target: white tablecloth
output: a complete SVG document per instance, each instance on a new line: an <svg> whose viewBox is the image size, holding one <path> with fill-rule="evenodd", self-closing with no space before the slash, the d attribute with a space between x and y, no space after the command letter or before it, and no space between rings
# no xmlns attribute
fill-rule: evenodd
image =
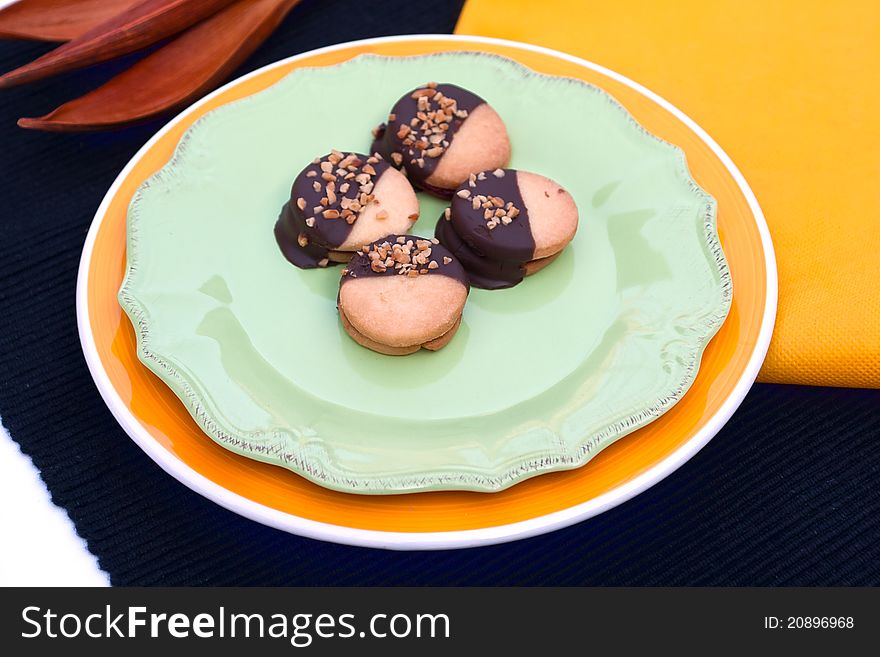
<svg viewBox="0 0 880 657"><path fill-rule="evenodd" d="M0 427L0 529L0 586L109 586L109 576L99 568L96 558L87 550L85 542L77 534L66 512L52 503L48 491L29 457L23 454L4 428Z"/></svg>

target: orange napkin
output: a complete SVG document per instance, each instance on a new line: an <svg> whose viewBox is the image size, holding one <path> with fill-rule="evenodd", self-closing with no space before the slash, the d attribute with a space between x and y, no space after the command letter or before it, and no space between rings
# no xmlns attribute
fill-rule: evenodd
<svg viewBox="0 0 880 657"><path fill-rule="evenodd" d="M740 167L762 206L774 240L779 274L779 302L776 329L759 381L880 388L880 83L880 3L872 0L828 2L820 0L712 0L586 2L582 0L467 0L455 32L525 41L569 52L622 73L666 98L703 126Z"/></svg>

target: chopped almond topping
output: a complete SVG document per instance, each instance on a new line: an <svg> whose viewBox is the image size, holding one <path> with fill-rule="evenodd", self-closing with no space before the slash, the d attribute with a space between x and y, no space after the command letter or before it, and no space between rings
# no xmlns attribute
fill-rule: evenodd
<svg viewBox="0 0 880 657"><path fill-rule="evenodd" d="M349 225L355 222L360 211L376 199L372 192L374 188L374 177L378 175L374 165L381 161L377 155L366 159L366 163L355 153L345 154L333 149L325 160L317 159L313 162L321 168L320 180L312 181L312 191L322 195L318 204L312 208L312 216L306 219L308 227L313 227L317 216L332 220L342 217ZM345 195L351 188L352 178L358 183L358 197L354 199ZM299 196L296 201L298 209L305 211L309 201ZM315 170L309 170L305 177L314 178L319 175Z"/></svg>
<svg viewBox="0 0 880 657"><path fill-rule="evenodd" d="M476 193L471 196L473 210L483 210L482 216L489 230L493 230L499 226L509 225L520 213L520 209L516 207L512 201L508 202L500 197ZM504 176L505 172L499 168L492 172L493 176L500 178ZM475 177L477 182L481 179L486 180L482 173ZM475 178L472 173L471 180Z"/></svg>
<svg viewBox="0 0 880 657"><path fill-rule="evenodd" d="M467 110L460 110L456 99L447 96L439 90L437 82L432 82L411 92L410 97L417 101L417 114L407 122L397 126L396 138L402 142L403 149L398 158L393 157L396 166L400 167L404 156L408 156L410 163L424 168L424 158L440 158L450 145L448 134L453 120L460 122L468 116ZM397 119L389 114L389 125Z"/></svg>
<svg viewBox="0 0 880 657"><path fill-rule="evenodd" d="M355 257L367 258L373 271L377 273L393 272L400 275L415 276L428 273L439 268L441 264L439 259L433 256L433 246L440 243L436 238L429 239L409 239L405 236L398 236L393 242L387 240L362 246L356 253ZM447 265L453 260L445 255L442 259L442 265Z"/></svg>

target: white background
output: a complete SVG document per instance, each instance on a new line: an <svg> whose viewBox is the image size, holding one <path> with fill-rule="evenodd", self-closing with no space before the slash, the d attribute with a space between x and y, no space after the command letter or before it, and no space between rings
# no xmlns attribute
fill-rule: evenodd
<svg viewBox="0 0 880 657"><path fill-rule="evenodd" d="M24 456L5 430L0 427L0 526L2 530L0 541L0 586L109 586L109 578L98 566L97 561L76 533L73 525L65 511L51 503L49 494L30 458Z"/></svg>
<svg viewBox="0 0 880 657"><path fill-rule="evenodd" d="M5 429L0 426L0 526L3 531L0 540L0 586L37 586L60 585L106 586L110 584L107 574L100 570L94 557L86 548L84 541L78 537L66 513L52 503L48 492L31 460L22 454ZM16 0L0 0L0 9L12 3Z"/></svg>

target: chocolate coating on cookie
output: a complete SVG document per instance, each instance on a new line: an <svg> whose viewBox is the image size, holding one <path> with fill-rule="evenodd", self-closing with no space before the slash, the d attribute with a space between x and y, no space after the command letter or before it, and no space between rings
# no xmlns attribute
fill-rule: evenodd
<svg viewBox="0 0 880 657"><path fill-rule="evenodd" d="M523 264L533 258L535 244L531 231L528 212L519 189L515 170L500 169L473 175L456 190L449 209L438 222L434 235L457 256L461 259L475 286L491 289L510 287L522 281L526 274Z"/></svg>
<svg viewBox="0 0 880 657"><path fill-rule="evenodd" d="M293 181L290 201L286 203L275 226L275 237L282 252L289 261L302 268L324 267L345 259L341 257L365 242L387 233L409 228L418 216L418 201L404 177L380 157L354 153L344 154L335 151L312 162Z"/></svg>
<svg viewBox="0 0 880 657"><path fill-rule="evenodd" d="M464 180L471 171L504 166L510 157L510 142L503 122L494 110L480 97L467 90L452 84L429 83L404 95L396 103L389 114L387 123L383 123L374 132L375 138L372 151L381 153L387 160L405 171L413 184L435 195L448 198L455 187Z"/></svg>
<svg viewBox="0 0 880 657"><path fill-rule="evenodd" d="M452 253L435 239L428 239L411 235L391 235L366 245L356 252L343 270L340 287L349 281L361 278L384 276L402 276L413 277L429 275L433 276L440 275L453 278L469 289L469 281L467 273Z"/></svg>
<svg viewBox="0 0 880 657"><path fill-rule="evenodd" d="M469 247L453 229L450 222L442 215L435 228L435 236L459 261L466 270L470 284L476 287L493 290L511 287L522 281L526 274L523 263L517 262L504 262L482 256Z"/></svg>
<svg viewBox="0 0 880 657"><path fill-rule="evenodd" d="M504 262L523 262L533 259L536 244L531 233L529 213L519 190L517 171L499 169L492 172L483 172L472 174L468 181L460 186L453 196L450 208L451 224L455 231L470 248L480 255Z"/></svg>

